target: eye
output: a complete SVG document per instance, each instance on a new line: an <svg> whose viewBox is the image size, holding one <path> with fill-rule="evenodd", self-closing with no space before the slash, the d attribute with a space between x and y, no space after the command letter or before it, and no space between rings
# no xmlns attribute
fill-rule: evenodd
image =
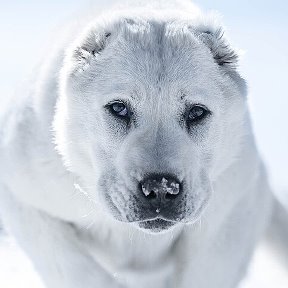
<svg viewBox="0 0 288 288"><path fill-rule="evenodd" d="M127 107L123 102L118 101L107 105L109 108L111 113L117 116L122 117L129 117L129 111Z"/></svg>
<svg viewBox="0 0 288 288"><path fill-rule="evenodd" d="M194 105L188 112L186 119L187 117L187 122L194 123L201 121L203 119L210 113L208 109L205 107L198 105Z"/></svg>

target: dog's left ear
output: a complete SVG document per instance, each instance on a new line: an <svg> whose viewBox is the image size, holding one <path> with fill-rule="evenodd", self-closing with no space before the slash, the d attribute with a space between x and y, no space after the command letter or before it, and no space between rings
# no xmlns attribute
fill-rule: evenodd
<svg viewBox="0 0 288 288"><path fill-rule="evenodd" d="M212 29L198 29L195 33L200 40L209 48L212 54L215 61L219 66L231 69L236 69L238 62L238 56L237 54L227 41L224 36L224 31L222 28Z"/></svg>
<svg viewBox="0 0 288 288"><path fill-rule="evenodd" d="M239 90L243 96L247 96L247 86L246 82L239 74L237 70L239 56L236 52L230 45L224 36L224 31L222 27L213 25L209 26L204 24L202 27L193 28L193 32L200 41L205 44L208 49L210 50L216 64L218 64L222 71L224 71L235 82L239 89Z"/></svg>
<svg viewBox="0 0 288 288"><path fill-rule="evenodd" d="M96 33L92 30L93 31L90 31L80 40L80 44L79 44L73 49L72 54L72 58L75 65L76 70L84 69L86 66L90 64L91 59L92 59L101 53L105 48L107 44L108 39L111 35L111 33L109 32Z"/></svg>

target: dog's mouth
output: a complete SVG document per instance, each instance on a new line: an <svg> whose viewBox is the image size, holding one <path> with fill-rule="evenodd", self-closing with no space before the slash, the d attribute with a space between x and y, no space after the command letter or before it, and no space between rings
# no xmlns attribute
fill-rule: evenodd
<svg viewBox="0 0 288 288"><path fill-rule="evenodd" d="M157 233L167 230L170 228L171 228L178 222L174 222L160 218L156 218L156 219L137 222L137 225L142 229L149 230L150 232Z"/></svg>

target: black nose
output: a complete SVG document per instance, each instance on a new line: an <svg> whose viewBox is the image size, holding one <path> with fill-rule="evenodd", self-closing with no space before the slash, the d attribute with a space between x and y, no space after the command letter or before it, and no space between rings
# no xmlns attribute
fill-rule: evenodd
<svg viewBox="0 0 288 288"><path fill-rule="evenodd" d="M149 199L157 199L168 200L176 198L179 193L180 193L181 185L180 183L175 177L167 175L153 175L151 176L146 178L140 183L141 185L141 189L145 196Z"/></svg>

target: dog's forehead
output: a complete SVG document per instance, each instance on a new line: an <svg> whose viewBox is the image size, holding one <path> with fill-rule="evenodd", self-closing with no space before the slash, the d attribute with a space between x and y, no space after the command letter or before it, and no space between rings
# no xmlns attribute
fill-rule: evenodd
<svg viewBox="0 0 288 288"><path fill-rule="evenodd" d="M103 54L103 61L100 65L104 68L101 72L102 82L105 75L109 85L107 88L116 90L120 93L126 93L129 88L135 94L148 93L150 95L163 93L167 95L180 96L189 90L196 91L213 84L213 79L217 73L216 65L208 48L189 30L189 26L175 21L163 22L165 21L139 21L127 20L119 24L115 32L117 35L113 40L113 35L110 45ZM111 85L111 77L113 80L113 85Z"/></svg>
<svg viewBox="0 0 288 288"><path fill-rule="evenodd" d="M126 24L120 33L117 44L118 45L119 57L123 62L123 56L125 59L123 64L130 67L133 71L133 76L137 76L134 71L137 71L139 76L146 78L150 76L150 80L158 81L164 78L171 81L183 79L183 76L195 76L205 70L208 65L210 70L215 64L209 50L190 30L188 25L181 25L176 22L151 21L153 20L142 23L134 23ZM127 63L127 56L130 61Z"/></svg>

